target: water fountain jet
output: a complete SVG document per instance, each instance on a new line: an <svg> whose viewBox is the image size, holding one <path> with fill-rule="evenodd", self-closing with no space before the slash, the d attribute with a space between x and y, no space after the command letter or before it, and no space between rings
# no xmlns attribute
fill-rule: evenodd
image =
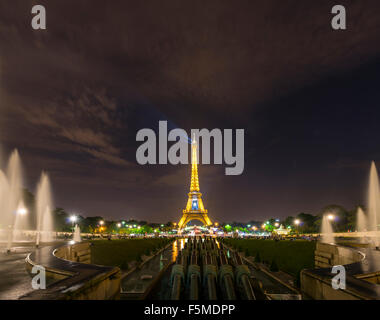
<svg viewBox="0 0 380 320"><path fill-rule="evenodd" d="M364 243L366 237L365 237L367 230L367 219L365 214L361 207L358 207L357 212L356 227L356 231L360 233L364 234L364 236L360 236L359 241L360 243Z"/></svg>
<svg viewBox="0 0 380 320"><path fill-rule="evenodd" d="M6 252L7 250L8 254L11 250L14 234L14 228L17 212L17 208L19 204L22 199L22 180L21 163L18 151L15 149L12 153L9 159L7 170L7 176L5 177L3 173L1 179L2 180L1 185L2 188L1 193L1 198L2 202L1 207L3 217L3 221L8 232ZM7 183L5 181L6 178Z"/></svg>
<svg viewBox="0 0 380 320"><path fill-rule="evenodd" d="M334 244L335 244L335 241L333 233L333 229L331 223L331 218L328 216L332 216L329 214L324 214L322 220L321 230L322 236L321 242L325 243Z"/></svg>
<svg viewBox="0 0 380 320"><path fill-rule="evenodd" d="M48 175L43 171L41 175L40 181L37 187L36 200L37 226L37 233L36 246L38 247L41 241L48 242L53 241L53 228L52 213L51 209L53 209L50 183Z"/></svg>
<svg viewBox="0 0 380 320"><path fill-rule="evenodd" d="M73 240L76 242L81 242L81 238L80 229L78 225L76 223L74 230Z"/></svg>
<svg viewBox="0 0 380 320"><path fill-rule="evenodd" d="M378 175L375 163L373 160L371 164L369 184L368 197L368 219L367 228L373 235L373 241L376 248L380 247L379 246L379 238L377 230L378 225L378 221L380 221L379 215L380 213L380 201L379 180Z"/></svg>

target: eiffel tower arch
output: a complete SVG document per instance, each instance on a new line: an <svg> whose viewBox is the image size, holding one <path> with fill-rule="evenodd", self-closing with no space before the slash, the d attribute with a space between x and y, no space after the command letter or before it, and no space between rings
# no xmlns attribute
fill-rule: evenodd
<svg viewBox="0 0 380 320"><path fill-rule="evenodd" d="M190 191L188 194L188 199L186 207L183 211L182 216L178 224L179 229L184 228L189 221L196 220L201 221L205 226L209 226L213 224L208 216L208 210L204 208L202 197L202 193L200 193L198 173L197 158L197 144L194 136L192 143L192 169L191 176Z"/></svg>

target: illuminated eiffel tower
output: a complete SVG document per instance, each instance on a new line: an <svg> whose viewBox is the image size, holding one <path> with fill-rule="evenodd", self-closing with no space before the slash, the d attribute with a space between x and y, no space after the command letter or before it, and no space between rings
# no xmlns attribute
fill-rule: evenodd
<svg viewBox="0 0 380 320"><path fill-rule="evenodd" d="M192 169L191 176L190 191L188 194L188 199L186 207L183 211L183 215L178 224L179 230L186 226L187 223L192 220L197 220L201 221L204 225L208 226L213 225L207 214L208 212L204 207L200 192L198 175L197 160L197 143L194 136L192 143Z"/></svg>

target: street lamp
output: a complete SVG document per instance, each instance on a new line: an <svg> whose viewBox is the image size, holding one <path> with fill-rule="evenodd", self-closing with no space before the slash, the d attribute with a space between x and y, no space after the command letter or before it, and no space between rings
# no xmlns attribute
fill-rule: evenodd
<svg viewBox="0 0 380 320"><path fill-rule="evenodd" d="M331 221L334 220L335 216L334 218L334 215L330 214L326 217Z"/></svg>
<svg viewBox="0 0 380 320"><path fill-rule="evenodd" d="M294 222L294 223L296 226L296 231L298 235L299 230L298 232L298 227L301 221L298 219L297 218Z"/></svg>
<svg viewBox="0 0 380 320"><path fill-rule="evenodd" d="M99 222L100 228L99 226L99 231L101 234L103 230L102 226L104 225L104 221L102 220L100 220Z"/></svg>
<svg viewBox="0 0 380 320"><path fill-rule="evenodd" d="M72 223L72 228L73 230L72 231L74 232L74 224L77 220L77 217L75 215L71 215L73 216L69 216L71 217L69 218Z"/></svg>
<svg viewBox="0 0 380 320"><path fill-rule="evenodd" d="M117 226L119 229L121 227L121 223L118 223Z"/></svg>
<svg viewBox="0 0 380 320"><path fill-rule="evenodd" d="M279 225L279 223L277 221L275 224L275 227L278 227Z"/></svg>
<svg viewBox="0 0 380 320"><path fill-rule="evenodd" d="M22 215L24 215L28 213L27 209L25 207L21 207L17 210L17 214Z"/></svg>

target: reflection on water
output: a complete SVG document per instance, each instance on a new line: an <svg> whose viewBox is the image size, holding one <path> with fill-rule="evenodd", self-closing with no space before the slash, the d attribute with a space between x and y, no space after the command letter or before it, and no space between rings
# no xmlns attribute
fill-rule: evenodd
<svg viewBox="0 0 380 320"><path fill-rule="evenodd" d="M178 248L177 241L174 241L172 247L172 261L175 262L178 255Z"/></svg>
<svg viewBox="0 0 380 320"><path fill-rule="evenodd" d="M185 239L181 238L173 242L172 249L172 261L175 262L177 258L180 251L184 249L185 244L187 241L187 239ZM179 249L178 247L179 245Z"/></svg>
<svg viewBox="0 0 380 320"><path fill-rule="evenodd" d="M220 245L217 239L215 239L215 241L217 245L218 249L220 249Z"/></svg>

